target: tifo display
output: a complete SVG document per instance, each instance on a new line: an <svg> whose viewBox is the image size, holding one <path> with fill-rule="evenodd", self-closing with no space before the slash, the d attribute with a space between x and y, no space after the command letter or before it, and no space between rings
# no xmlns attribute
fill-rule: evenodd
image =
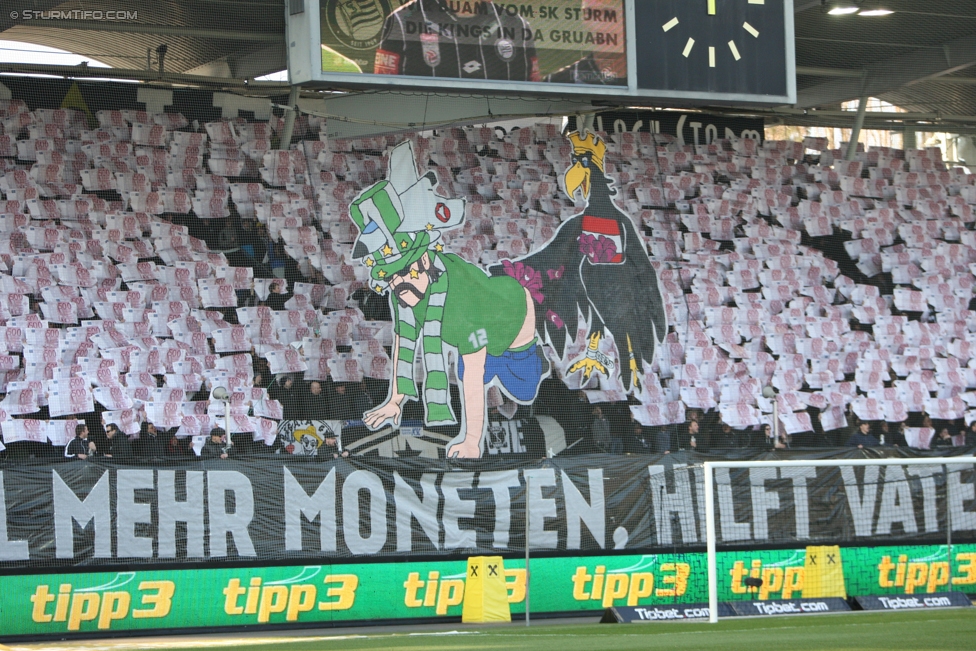
<svg viewBox="0 0 976 651"><path fill-rule="evenodd" d="M133 89L53 82L7 80L17 96L39 92L80 109L29 109L23 99L4 100L2 147L6 255L2 422L3 442L14 455L62 454L75 441L70 457L165 458L247 456L272 451L320 457L374 453L384 458L747 450L845 446L944 449L972 444L973 390L971 231L974 181L961 170L939 171L938 150L873 150L848 163L818 140L758 143L756 125L677 119L674 136L643 129L666 124L662 115L607 114L595 122L616 133L562 139L552 122L504 134L487 127L354 140L312 139L323 120L299 118L300 146L287 152L270 150L282 122L210 121L194 132L186 115L107 108L137 100ZM176 101L196 119L233 102L217 93L140 89L142 99L160 107ZM211 399L212 389L228 388L227 401ZM374 293L400 291L392 303Z"/></svg>
<svg viewBox="0 0 976 651"><path fill-rule="evenodd" d="M28 601L2 613L8 635L449 616L492 622L529 597L542 613L619 608L612 618L646 621L712 615L707 580L716 559L723 615L832 612L861 596L864 608L899 609L953 605L974 578L974 468L969 457L928 466L853 467L867 456L903 457L973 448L976 399L974 285L976 177L944 165L937 150L870 150L847 162L821 139L761 142L761 122L609 111L592 121L473 127L346 140L325 136L323 118L298 116L288 149L275 149L286 127L270 104L245 109L269 120L214 120L214 111L241 111L232 97L194 91L120 88L114 96L74 82L5 81L14 95L30 97L42 86L69 108L32 107L19 97L0 101L0 263L0 429L5 455L0 472L0 585ZM713 504L706 498L702 462L770 455L852 461L829 468L760 466L716 469ZM487 572L500 554L509 591L469 583L471 567ZM514 553L549 555L532 561L537 594ZM133 110L138 97L158 111Z"/></svg>

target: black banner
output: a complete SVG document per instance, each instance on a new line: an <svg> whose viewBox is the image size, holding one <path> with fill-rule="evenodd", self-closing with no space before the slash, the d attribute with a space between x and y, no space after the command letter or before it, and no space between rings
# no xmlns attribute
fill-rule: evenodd
<svg viewBox="0 0 976 651"><path fill-rule="evenodd" d="M269 119L272 112L272 102L287 101L283 96L266 99L249 98L235 94L183 88L164 89L138 84L114 82L89 82L70 79L44 79L33 77L4 76L0 81L0 97L9 92L10 99L23 100L30 110L63 106L80 110L88 110L93 118L96 112L104 110L129 110L141 108L149 112L179 112L190 121L209 122L241 115L254 119ZM73 99L68 93L77 86L77 96Z"/></svg>
<svg viewBox="0 0 976 651"><path fill-rule="evenodd" d="M92 564L295 559L333 557L502 554L524 550L526 482L531 500L529 527L532 548L540 552L703 549L705 538L702 455L679 453L663 456L580 456L536 461L449 462L414 459L339 458L322 461L275 457L143 465L76 461L53 464L12 464L0 468L0 564L39 567ZM953 542L973 541L976 528L976 489L973 464L944 466L716 469L716 528L720 545L738 547L946 541L946 521L951 523Z"/></svg>
<svg viewBox="0 0 976 651"><path fill-rule="evenodd" d="M762 117L754 118L732 117L722 115L690 112L670 111L635 111L620 110L601 112L594 117L595 130L611 134L625 132L644 132L666 134L675 136L680 144L702 145L709 144L718 139L747 138L762 141L764 136L764 121ZM569 117L569 130L576 129L576 117Z"/></svg>

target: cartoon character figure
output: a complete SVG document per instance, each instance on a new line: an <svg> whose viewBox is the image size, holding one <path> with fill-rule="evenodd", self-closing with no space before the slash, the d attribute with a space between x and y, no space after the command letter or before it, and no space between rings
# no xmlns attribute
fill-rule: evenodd
<svg viewBox="0 0 976 651"><path fill-rule="evenodd" d="M419 399L413 371L415 361L422 360L424 371L423 399L427 425L441 425L457 423L450 401L448 378L449 350L455 354L457 375L462 389L461 433L447 448L447 456L480 458L487 426L486 393L489 385L496 384L515 402L532 403L541 382L550 370L536 337L536 309L529 291L511 277L489 277L482 269L446 252L438 241L443 231L459 226L464 219L464 200L441 197L434 192L434 175L418 176L412 144L408 141L395 148L390 157L388 179L363 190L350 207L350 215L361 231L352 254L369 268L372 288L379 293L389 293L394 320L393 369L395 374L386 402L364 415L364 423L373 431L389 423L399 426L405 399Z"/></svg>
<svg viewBox="0 0 976 651"><path fill-rule="evenodd" d="M593 134L582 136L575 131L567 136L573 146L572 165L564 174L565 192L572 198L579 191L587 204L584 212L562 223L551 240L541 249L525 257L489 268L492 275L514 277L529 290L535 303L536 329L562 360L567 354L567 332L574 344L580 312L588 325L588 340L584 357L569 366L568 373L582 372L584 383L594 372L610 377L614 361L600 351L600 340L611 332L624 360L618 360L623 384L630 391L640 391L644 362L652 363L656 347L663 343L668 328L662 293L642 239L635 229L632 219L613 204L613 183L604 175L606 144Z"/></svg>

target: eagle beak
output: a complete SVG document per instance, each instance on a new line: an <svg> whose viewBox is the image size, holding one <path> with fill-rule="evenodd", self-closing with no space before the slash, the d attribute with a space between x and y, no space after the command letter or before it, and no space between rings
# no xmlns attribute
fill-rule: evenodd
<svg viewBox="0 0 976 651"><path fill-rule="evenodd" d="M588 199L590 191L590 170L577 162L565 172L565 182L567 194L572 198L575 194L577 189L581 190L584 199Z"/></svg>

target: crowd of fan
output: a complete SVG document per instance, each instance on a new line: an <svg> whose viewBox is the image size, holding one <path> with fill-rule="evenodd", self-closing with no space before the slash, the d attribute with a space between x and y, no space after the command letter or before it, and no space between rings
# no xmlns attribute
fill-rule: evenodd
<svg viewBox="0 0 976 651"><path fill-rule="evenodd" d="M348 216L349 201L385 173L387 150L405 137L413 140L420 165L435 174L440 194L467 198L465 225L443 238L447 249L484 266L533 252L584 205L561 194L557 178L570 163L570 146L551 122L509 132L486 127L348 140L327 140L319 118L300 116L290 149L275 149L282 121L227 120L191 127L181 114L102 110L92 117L70 109L35 109L17 100L0 101L0 381L0 429L5 447L79 457L81 431L90 430L96 454L151 457L279 452L278 420L348 420L343 436L355 436L363 413L386 398L392 332L387 298L368 291L366 269L349 263L356 230ZM518 413L554 416L578 451L629 452L891 445L919 448L972 445L976 398L976 312L970 310L976 258L976 175L943 165L938 149L859 151L851 162L819 138L796 142L725 140L690 146L664 134L607 133L606 173L617 189L616 203L639 224L665 297L670 329L637 394L628 396L617 378L582 379L557 362L535 405ZM229 389L229 402L210 399L216 385ZM492 419L506 411L490 401Z"/></svg>

